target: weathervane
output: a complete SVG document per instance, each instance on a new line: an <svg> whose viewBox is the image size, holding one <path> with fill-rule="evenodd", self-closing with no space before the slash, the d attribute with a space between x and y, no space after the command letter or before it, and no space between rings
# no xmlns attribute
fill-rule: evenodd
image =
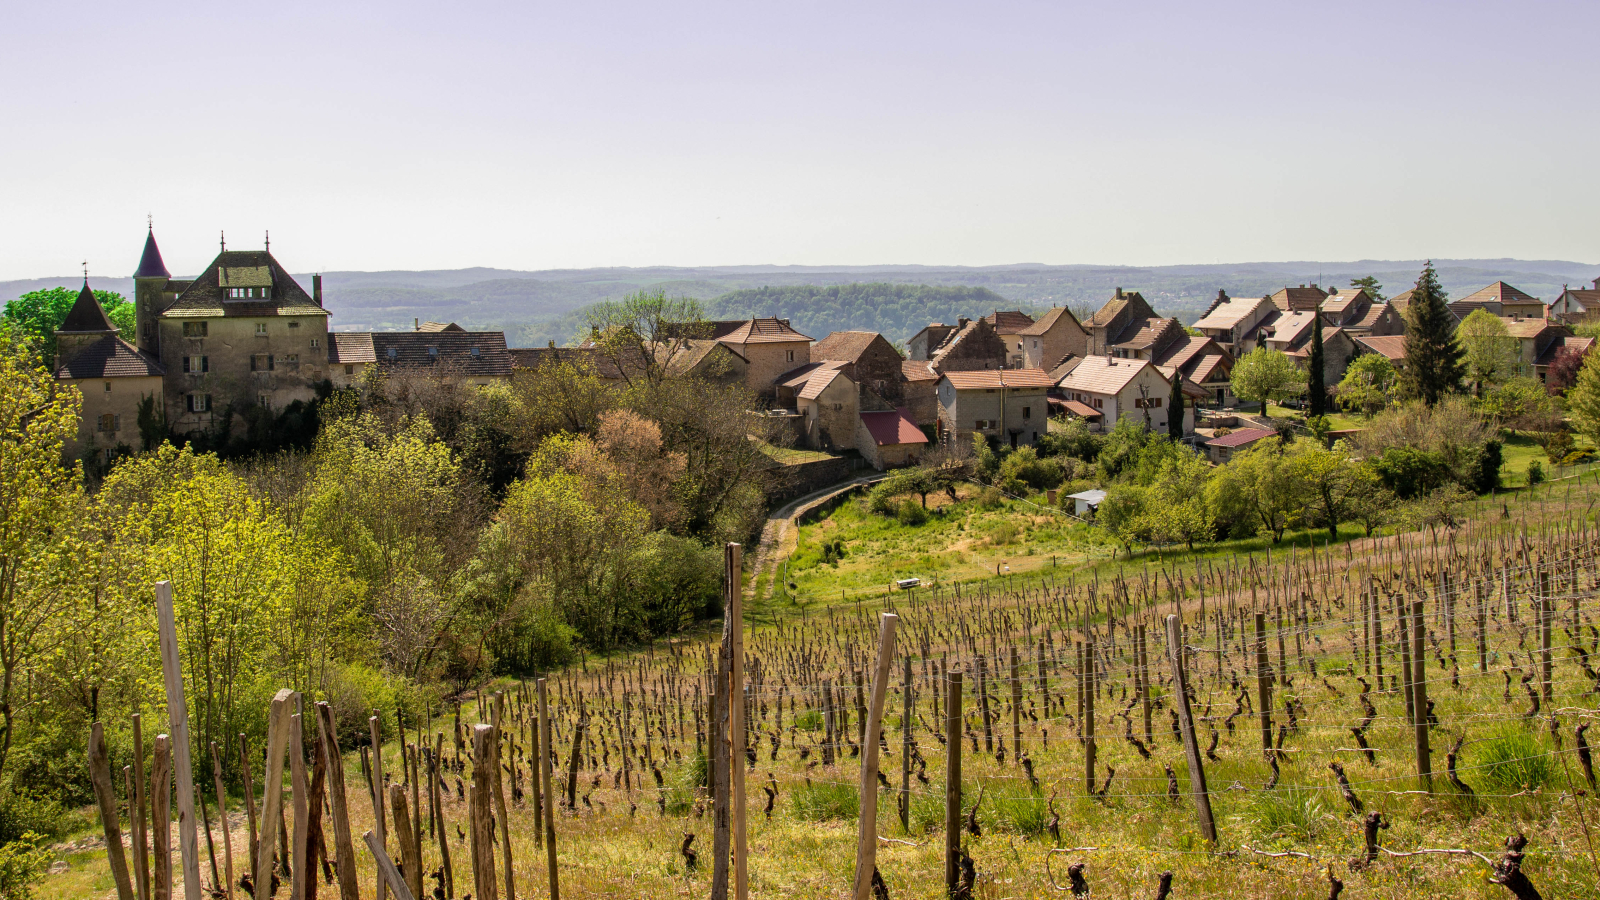
<svg viewBox="0 0 1600 900"><path fill-rule="evenodd" d="M267 230L265 234L265 249L270 253L270 230Z"/></svg>
<svg viewBox="0 0 1600 900"><path fill-rule="evenodd" d="M220 231L220 244L221 250L225 252L226 248L225 239L225 231Z"/></svg>
<svg viewBox="0 0 1600 900"><path fill-rule="evenodd" d="M87 284L88 272L87 262L85 259L82 263L85 284Z"/></svg>

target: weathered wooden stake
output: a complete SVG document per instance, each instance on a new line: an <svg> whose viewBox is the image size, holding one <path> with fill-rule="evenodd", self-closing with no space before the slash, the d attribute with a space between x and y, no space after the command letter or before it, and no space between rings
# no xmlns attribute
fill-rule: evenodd
<svg viewBox="0 0 1600 900"><path fill-rule="evenodd" d="M537 682L539 705L540 768L545 789L543 798L545 833L545 846L547 854L548 886L551 900L559 900L559 889L554 809L554 793L552 789L552 773L550 757L551 742L546 683L546 678L539 678Z"/></svg>
<svg viewBox="0 0 1600 900"><path fill-rule="evenodd" d="M340 889L341 900L359 900L359 888L354 858L353 837L349 822L345 779L332 710L326 701L316 703L319 726L319 738L328 769L327 774L330 802L330 815L334 823L336 868Z"/></svg>
<svg viewBox="0 0 1600 900"><path fill-rule="evenodd" d="M504 692L496 692L494 696L493 721L494 732L493 753L493 779L494 809L500 826L499 832L506 900L515 900L515 893L511 831L507 814L501 762L501 750L504 738L501 725L504 711Z"/></svg>
<svg viewBox="0 0 1600 900"><path fill-rule="evenodd" d="M1215 848L1217 836L1202 759L1197 743L1190 705L1187 676L1182 664L1181 645L1181 629L1176 615L1168 615L1167 620L1167 639L1169 658L1174 674L1174 694L1172 702L1178 714L1190 779L1190 793L1194 800L1197 818L1204 838ZM1264 649L1264 640L1258 645ZM1256 621L1262 621L1259 613Z"/></svg>
<svg viewBox="0 0 1600 900"><path fill-rule="evenodd" d="M1426 662L1424 646L1424 604L1422 600L1412 602L1412 673L1413 707L1415 711L1415 723L1414 727L1417 770L1419 789L1431 793L1432 788L1426 684Z"/></svg>
<svg viewBox="0 0 1600 900"><path fill-rule="evenodd" d="M1013 745L1012 765L1020 765L1022 752L1021 735L1021 712L1022 690L1020 672L1019 653L1014 643L1010 649L1011 712Z"/></svg>
<svg viewBox="0 0 1600 900"><path fill-rule="evenodd" d="M150 786L152 790L151 811L151 826L153 830L154 870L153 900L172 900L171 843L171 753L169 736L161 733L154 741L152 770Z"/></svg>
<svg viewBox="0 0 1600 900"><path fill-rule="evenodd" d="M1255 630L1257 697L1262 747L1264 751L1272 749L1271 701L1270 699L1271 687L1264 613L1257 611L1254 615ZM1169 638L1171 645L1181 653L1181 642L1175 638ZM1174 658L1181 663L1181 656Z"/></svg>
<svg viewBox="0 0 1600 900"><path fill-rule="evenodd" d="M214 788L217 796L217 811L221 823L224 848L225 895L228 900L232 900L234 893L234 879L233 856L231 844L231 829L228 824L226 808L226 797L219 751L217 744L213 740L209 746L213 767Z"/></svg>
<svg viewBox="0 0 1600 900"><path fill-rule="evenodd" d="M288 748L289 753L293 823L291 861L291 897L297 900L305 896L308 882L315 883L316 873L311 870L309 850L310 827L308 782L304 754L303 713L295 712L290 717Z"/></svg>
<svg viewBox="0 0 1600 900"><path fill-rule="evenodd" d="M97 802L106 843L108 862L120 900L134 900L134 890L122 844L121 831L108 751L105 744L102 724L97 721L92 724L88 752L88 760L92 786Z"/></svg>
<svg viewBox="0 0 1600 900"><path fill-rule="evenodd" d="M875 868L877 838L879 735L881 731L886 691L893 657L895 632L899 617L894 613L881 613L878 651L871 689L871 696L861 752L862 758L859 797L858 840L854 889L855 900L867 900L872 890L872 878Z"/></svg>
<svg viewBox="0 0 1600 900"><path fill-rule="evenodd" d="M387 853L384 841L372 831L366 831L364 835L364 839L375 860L379 883L392 889L397 900L417 900L410 895L409 888Z"/></svg>
<svg viewBox="0 0 1600 900"><path fill-rule="evenodd" d="M411 895L416 898L422 897L422 865L419 847L416 842L414 829L410 828L411 822L405 788L398 784L390 784L389 789L389 801L398 839L401 846L402 871L403 880ZM501 830L507 832L506 823L501 819Z"/></svg>
<svg viewBox="0 0 1600 900"><path fill-rule="evenodd" d="M903 660L901 735L902 739L901 784L898 800L898 810L902 825L903 832L909 833L911 761L912 735L911 727L912 713L914 707L912 689L912 664L909 654Z"/></svg>
<svg viewBox="0 0 1600 900"><path fill-rule="evenodd" d="M197 827L195 819L195 797L186 703L170 582L162 581L155 584L164 682L172 742L172 763L176 773L180 851L184 875L186 900L201 900L200 866Z"/></svg>
<svg viewBox="0 0 1600 900"><path fill-rule="evenodd" d="M142 733L142 716L136 712L132 717L134 763L132 767L133 772L134 788L132 799L134 808L131 820L134 861L134 872L139 900L151 900L146 783L144 747Z"/></svg>
<svg viewBox="0 0 1600 900"><path fill-rule="evenodd" d="M370 779L368 787L369 798L373 809L375 832L379 843L387 847L386 840L387 836L385 804L383 796L384 774L380 718L375 714L369 717L369 728L371 744L371 762ZM386 900L387 885L380 873L376 880L376 888L377 900Z"/></svg>
<svg viewBox="0 0 1600 900"><path fill-rule="evenodd" d="M276 844L279 834L278 824L281 817L283 770L291 725L289 708L294 693L288 689L281 689L271 701L262 816L262 825L253 873L255 900L268 900L272 895L271 885Z"/></svg>
<svg viewBox="0 0 1600 900"><path fill-rule="evenodd" d="M744 670L744 643L742 619L742 546L736 542L725 546L725 585L728 593L727 616L730 628L729 686L725 697L729 705L729 772L731 779L733 882L735 900L746 900L748 892L747 844L746 839L746 756L747 740L743 684Z"/></svg>
<svg viewBox="0 0 1600 900"><path fill-rule="evenodd" d="M945 875L947 895L954 897L959 883L960 825L962 795L961 784L962 718L962 674L959 670L947 671L946 710L947 757L946 768L945 816Z"/></svg>

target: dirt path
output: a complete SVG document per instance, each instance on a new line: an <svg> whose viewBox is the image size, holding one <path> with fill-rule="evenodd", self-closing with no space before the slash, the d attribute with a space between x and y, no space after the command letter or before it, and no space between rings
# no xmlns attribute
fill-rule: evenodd
<svg viewBox="0 0 1600 900"><path fill-rule="evenodd" d="M762 575L769 572L776 572L777 568L793 549L797 535L792 523L799 515L832 498L859 485L880 481L887 477L887 473L873 471L827 487L792 500L770 513L764 525L746 593L751 601L755 601L757 585ZM769 584L766 592L769 597L772 591Z"/></svg>

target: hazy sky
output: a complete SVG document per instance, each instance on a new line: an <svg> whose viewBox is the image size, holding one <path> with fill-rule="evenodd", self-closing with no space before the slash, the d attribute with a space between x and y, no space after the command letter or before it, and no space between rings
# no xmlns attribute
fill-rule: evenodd
<svg viewBox="0 0 1600 900"><path fill-rule="evenodd" d="M761 263L812 264L1174 263L1257 260L1449 257L1600 258L1600 3L902 3L179 3L9 3L0 32L0 279L72 273L86 256L96 275L131 273L150 213L171 270L193 274L212 257L223 228L235 248L256 247L270 228L276 255L293 270Z"/></svg>

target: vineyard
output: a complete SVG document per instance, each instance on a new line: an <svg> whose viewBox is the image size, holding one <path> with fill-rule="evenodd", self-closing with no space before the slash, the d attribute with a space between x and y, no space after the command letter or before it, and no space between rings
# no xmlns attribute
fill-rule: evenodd
<svg viewBox="0 0 1600 900"><path fill-rule="evenodd" d="M249 876L272 868L280 897L596 897L1116 897L1594 897L1600 820L1589 732L1600 682L1596 560L1600 543L1585 491L1558 501L1507 505L1454 529L1352 541L1339 546L1083 572L1049 570L1024 589L995 582L896 592L747 631L735 589L723 633L585 663L535 681L490 685L415 722L375 713L367 746L342 757L327 708L283 691L274 703L268 748L210 748L243 755L256 782L241 801L203 783L168 799L180 739L154 738L152 758L115 778L100 753L90 757L113 847L153 845L154 863L112 852L99 880L69 883L138 898L163 897L169 879L264 898L276 885ZM145 823L166 820L168 806L184 820L171 835ZM739 548L729 546L728 572L740 572Z"/></svg>

